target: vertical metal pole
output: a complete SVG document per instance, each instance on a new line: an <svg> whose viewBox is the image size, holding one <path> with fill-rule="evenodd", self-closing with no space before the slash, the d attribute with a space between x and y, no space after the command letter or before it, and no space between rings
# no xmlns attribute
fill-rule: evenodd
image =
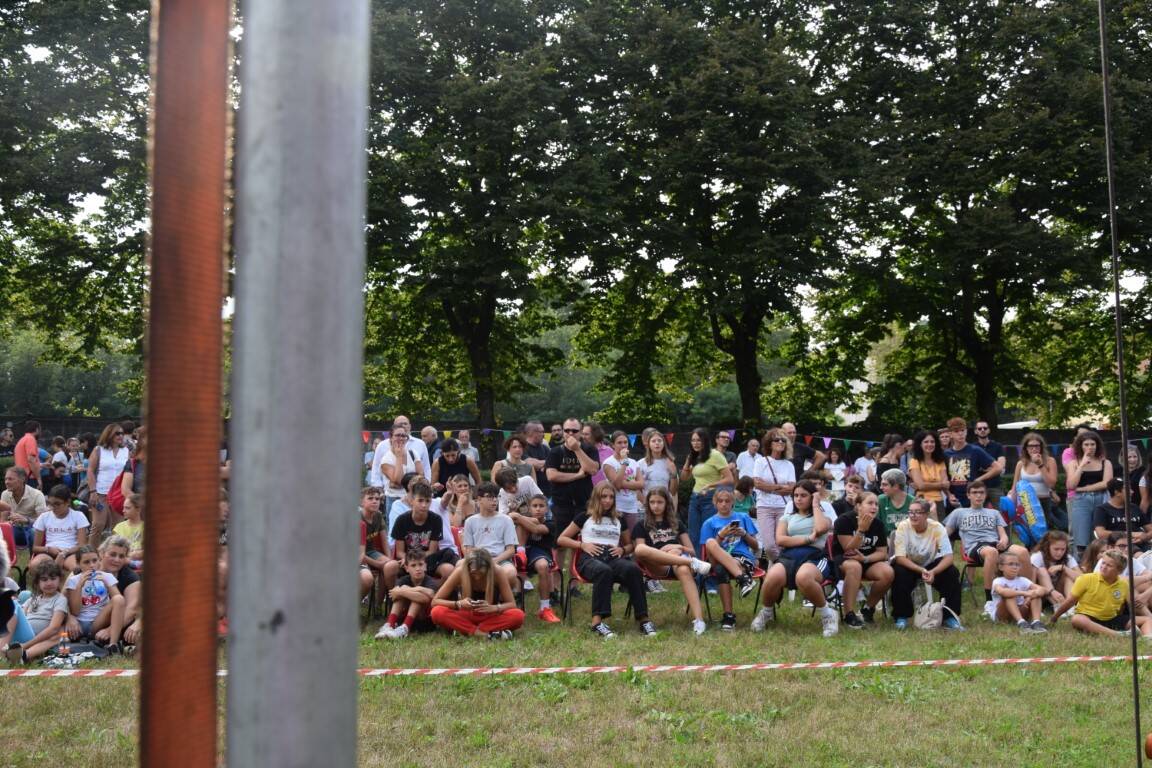
<svg viewBox="0 0 1152 768"><path fill-rule="evenodd" d="M215 578L218 542L216 516L219 500L219 459L221 410L223 266L224 254L230 0L166 0L154 3L152 21L152 113L150 162L152 198L151 267L146 347L148 371L145 410L148 429L147 498L149 569L142 600L150 640L143 644L139 759L144 766L214 766L217 762L217 662Z"/></svg>
<svg viewBox="0 0 1152 768"><path fill-rule="evenodd" d="M1120 288L1120 269L1118 247L1118 231L1112 122L1112 102L1110 78L1110 60L1106 0L1098 0L1098 12L1102 86L1110 251L1115 306L1114 311L1118 390L1122 444L1120 457L1124 478L1124 510L1128 563L1132 563L1134 557L1133 532L1130 518L1127 513L1130 502L1130 480L1127 468L1127 452L1130 432L1127 412L1126 391L1125 352L1123 333L1123 318ZM1139 632L1135 619L1135 610L1133 606L1130 637L1133 696L1133 714L1136 739L1136 766L1143 766L1144 737L1141 726L1138 636ZM1129 605L1134 606L1134 591L1130 585ZM1130 573L1135 569L1130 565Z"/></svg>
<svg viewBox="0 0 1152 768"><path fill-rule="evenodd" d="M232 427L233 464L229 602L228 763L243 767L350 766L355 763L358 625L357 576L358 519L355 513L360 467L366 146L370 16L368 0L251 0L245 4L237 156L236 239L237 286Z"/></svg>

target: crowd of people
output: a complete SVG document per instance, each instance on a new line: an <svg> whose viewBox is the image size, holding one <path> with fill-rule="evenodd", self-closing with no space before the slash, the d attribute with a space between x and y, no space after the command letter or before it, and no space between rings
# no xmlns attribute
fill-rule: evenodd
<svg viewBox="0 0 1152 768"><path fill-rule="evenodd" d="M541 625L558 623L562 601L586 588L591 596L588 626L599 637L612 638L613 589L625 591L640 634L656 634L647 597L675 581L683 590L692 633L705 634L704 603L714 594L721 604L720 630L736 629L735 599L758 592L760 603L748 628L762 632L777 620L777 607L787 592L799 593L818 617L825 636L878 623L888 611L895 630L908 628L918 595L937 593L949 610L942 626L960 630L962 569L981 569L987 618L1015 624L1024 633L1043 633L1061 615L1083 632L1121 633L1134 621L1143 635L1152 635L1152 565L1148 473L1136 445L1112 462L1098 433L1082 427L1058 464L1038 432L1024 435L1010 481L1004 448L990 439L988 422L976 422L972 443L965 420L955 417L942 430L922 430L908 440L893 434L849 464L839 447L812 448L789 422L770 429L735 453L730 432L693 429L686 457L674 456L664 434L654 427L634 436L570 418L551 426L531 420L504 441L500 457L487 469L467 430L446 434L428 425L416 437L408 417L397 416L386 436L365 447L365 484L359 496L361 600L385 617L375 637L390 640L437 628L469 636L504 640L523 627L530 594ZM13 456L0 500L0 523L9 546L0 548L0 563L13 611L0 624L6 656L11 663L26 663L53 652L61 640L90 640L116 653L140 643L146 430L130 423L108 425L99 435L43 438L38 423L28 422L21 440L4 439ZM1030 493L1042 508L1049 530L1032 548L1015 542L997 501ZM219 614L226 633L227 494L222 490ZM13 554L28 549L24 591L6 575ZM1124 554L1128 524L1139 554L1131 563ZM1059 494L1061 465L1065 475L1063 500Z"/></svg>
<svg viewBox="0 0 1152 768"><path fill-rule="evenodd" d="M819 615L825 637L876 623L878 610L887 601L896 630L909 627L921 584L933 589L950 611L942 626L960 630L962 569L981 570L988 619L1015 623L1025 634L1048 632L1042 613L1071 614L1077 629L1115 631L1135 620L1143 633L1152 634L1147 605L1152 579L1142 554L1152 537L1147 472L1135 445L1113 466L1098 434L1083 426L1062 457L1070 517L1059 495L1059 467L1039 433L1026 433L1010 476L1003 447L990 439L988 422L976 422L972 443L966 421L955 417L942 430L922 430L908 440L894 433L849 465L838 446L821 451L797 439L795 425L785 422L734 453L731 433L695 429L683 460L672 455L664 434L652 427L636 437L571 418L550 427L532 420L506 439L488 482L467 430L448 437L429 425L417 437L404 416L365 453L366 485L362 494L362 591L366 601L377 585L388 610L377 638L394 639L434 626L468 635L502 638L524 625L526 594L539 593L538 619L556 623L562 573L591 590L589 625L598 636L611 637L612 593L616 584L626 593L640 633L655 634L646 596L674 580L683 586L693 633L707 632L700 601L715 593L722 605L721 630L736 628L733 600L760 588L761 606L749 628L761 632L776 619L776 608L786 591L798 591ZM1030 548L1014 542L998 502L1023 490L1038 501L1050 530ZM1112 573L1107 564L1124 554L1125 516L1130 517L1140 558ZM1133 496L1126 497L1120 472L1128 473Z"/></svg>

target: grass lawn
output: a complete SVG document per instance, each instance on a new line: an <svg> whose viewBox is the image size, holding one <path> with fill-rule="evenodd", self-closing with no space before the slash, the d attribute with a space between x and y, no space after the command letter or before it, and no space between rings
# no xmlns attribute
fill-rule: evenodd
<svg viewBox="0 0 1152 768"><path fill-rule="evenodd" d="M1130 666L1106 662L1042 666L709 673L637 673L475 678L370 678L360 682L359 763L366 766L534 766L539 765L666 766L963 766L967 765L1112 766L1134 763ZM571 626L543 626L532 616L518 639L500 643L428 635L397 641L373 641L376 622L364 630L358 662L363 667L479 666L708 663L1125 654L1128 640L1080 636L1065 623L1045 636L1021 636L1015 628L979 620L966 594L966 633L895 631L887 618L862 631L843 629L837 638L822 639L818 622L796 603L785 603L778 622L763 634L750 633L751 598L739 602L739 631L692 637L678 591L652 597L652 615L662 634L644 639L622 615L624 596L615 597L617 639L605 642L587 631L588 597L578 598ZM70 765L85 768L133 765L136 755L135 722L138 680L130 679L6 679L0 682L0 766ZM118 659L101 663L112 668L135 662ZM1152 674L1143 662L1142 680Z"/></svg>

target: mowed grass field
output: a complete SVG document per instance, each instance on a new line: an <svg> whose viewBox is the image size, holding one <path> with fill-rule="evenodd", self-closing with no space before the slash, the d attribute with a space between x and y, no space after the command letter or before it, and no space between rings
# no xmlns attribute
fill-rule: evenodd
<svg viewBox="0 0 1152 768"><path fill-rule="evenodd" d="M620 673L521 677L363 678L359 691L359 764L365 766L962 766L1115 766L1135 763L1130 666L1121 662L1056 665L711 673ZM730 634L712 628L699 639L691 634L677 589L651 598L652 616L661 631L657 638L644 638L622 617L625 597L616 595L615 640L603 641L587 631L588 597L576 598L572 623L547 627L532 617L513 642L490 642L424 634L401 641L374 641L375 622L364 628L358 660L361 667L543 666L965 658L1125 654L1130 646L1125 638L1085 638L1064 623L1045 636L1021 636L1015 628L981 620L965 595L965 633L895 631L887 618L862 631L843 629L837 638L822 639L818 622L798 603L785 602L777 623L760 635L746 629L753 613L752 598L738 601L739 630ZM0 684L0 766L67 765L86 768L135 764L137 679L72 679L3 679ZM117 659L100 663L113 668L136 661ZM1142 680L1152 679L1152 666L1142 663ZM222 732L226 683L220 683Z"/></svg>

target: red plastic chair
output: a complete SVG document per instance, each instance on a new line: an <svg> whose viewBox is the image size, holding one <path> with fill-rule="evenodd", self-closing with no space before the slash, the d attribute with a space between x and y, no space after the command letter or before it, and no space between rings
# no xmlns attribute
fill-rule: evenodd
<svg viewBox="0 0 1152 768"><path fill-rule="evenodd" d="M766 575L766 571L759 565L759 561L757 561L752 570L752 577L756 582L756 587L754 599L754 605L759 605L761 592ZM708 622L712 623L712 617L709 596L705 585L708 577L698 577L697 579L699 594L701 596ZM710 554L705 547L703 549L704 559L711 563L714 569L716 565L711 559Z"/></svg>
<svg viewBox="0 0 1152 768"><path fill-rule="evenodd" d="M16 579L21 589L26 588L27 569L17 566L18 552L15 541L14 531L12 523L5 523L0 523L0 531L7 549L10 565L10 572L17 574Z"/></svg>

